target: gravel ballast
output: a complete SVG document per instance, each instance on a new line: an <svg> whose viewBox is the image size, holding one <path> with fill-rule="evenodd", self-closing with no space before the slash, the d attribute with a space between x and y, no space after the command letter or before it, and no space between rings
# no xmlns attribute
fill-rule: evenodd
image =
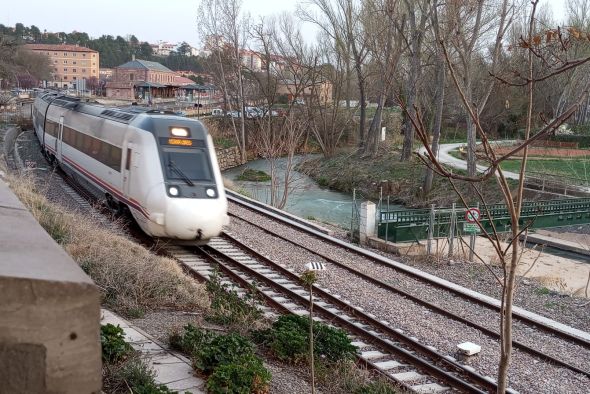
<svg viewBox="0 0 590 394"><path fill-rule="evenodd" d="M435 347L444 354L456 356L457 344L468 341L482 345L482 352L466 361L482 374L496 377L499 354L498 341L466 325L444 317L393 293L361 280L354 275L325 261L328 269L320 275L319 285L341 295L353 304L361 307L382 319L389 321L406 332ZM302 232L278 223L231 203L230 212L313 249L338 261L430 301L496 331L499 325L497 313L472 304L449 293L425 284L406 275L333 245L325 243ZM565 368L557 367L521 351L514 350L510 373L510 387L522 392L573 393L590 384L590 379ZM322 261L318 256L270 235L262 230L239 219L233 217L230 228L231 234L273 260L302 273L308 261ZM584 300L553 294L535 294L536 285L531 281L518 289L516 300L517 305L583 330L589 329L588 308L580 306ZM457 262L453 264L420 263L413 266L433 274L497 298L500 289L485 268L479 264ZM570 363L587 370L590 351L581 347L538 331L518 322L515 326L515 339ZM548 308L554 313L544 313L548 302L558 307ZM552 309L565 309L568 313L559 312Z"/></svg>

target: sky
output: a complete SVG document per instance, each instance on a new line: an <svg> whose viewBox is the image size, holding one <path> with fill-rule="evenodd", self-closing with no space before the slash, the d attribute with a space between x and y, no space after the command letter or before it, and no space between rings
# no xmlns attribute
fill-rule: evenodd
<svg viewBox="0 0 590 394"><path fill-rule="evenodd" d="M0 23L13 27L18 21L26 26L35 25L43 31L54 32L63 31L69 33L75 31L85 32L94 38L109 34L115 36L120 35L124 37L133 34L141 41L155 43L161 40L173 43L185 41L196 47L200 47L200 40L197 32L196 17L199 0L168 0L164 1L146 0L102 0L98 1L62 0L28 0L24 1L11 1L10 6L1 6ZM243 8L254 20L259 16L266 16L295 10L297 0L243 0ZM541 0L541 4L549 4L557 20L563 20L565 0ZM303 24L302 29L305 37L311 41L315 36L314 26Z"/></svg>

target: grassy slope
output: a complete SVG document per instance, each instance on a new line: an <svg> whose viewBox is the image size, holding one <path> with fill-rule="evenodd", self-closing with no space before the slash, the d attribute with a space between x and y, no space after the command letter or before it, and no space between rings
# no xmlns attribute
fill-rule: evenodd
<svg viewBox="0 0 590 394"><path fill-rule="evenodd" d="M590 159L582 157L575 159L545 159L539 160L529 159L527 163L527 172L537 172L570 177L584 179L590 179ZM520 160L508 160L502 164L502 168L509 171L516 172L520 171Z"/></svg>

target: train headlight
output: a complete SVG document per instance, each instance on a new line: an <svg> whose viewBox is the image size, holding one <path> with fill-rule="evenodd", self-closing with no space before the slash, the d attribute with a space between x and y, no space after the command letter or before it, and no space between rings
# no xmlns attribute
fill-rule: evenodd
<svg viewBox="0 0 590 394"><path fill-rule="evenodd" d="M212 198L216 196L216 192L215 189L211 188L207 188L206 191L207 196Z"/></svg>
<svg viewBox="0 0 590 394"><path fill-rule="evenodd" d="M175 186L170 186L168 190L170 195L173 196L178 196L179 194L179 189Z"/></svg>
<svg viewBox="0 0 590 394"><path fill-rule="evenodd" d="M171 127L170 129L170 133L172 136L179 137L189 137L190 135L189 131L187 128L177 127Z"/></svg>

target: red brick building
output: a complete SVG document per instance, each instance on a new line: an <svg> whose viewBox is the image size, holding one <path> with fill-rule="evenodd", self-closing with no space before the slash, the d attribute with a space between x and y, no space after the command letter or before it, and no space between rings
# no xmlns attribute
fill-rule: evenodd
<svg viewBox="0 0 590 394"><path fill-rule="evenodd" d="M137 99L151 100L153 98L174 98L179 85L177 81L178 74L159 63L142 60L137 60L133 57L131 61L114 68L114 73L111 81L107 82L106 89L106 97L132 100Z"/></svg>

